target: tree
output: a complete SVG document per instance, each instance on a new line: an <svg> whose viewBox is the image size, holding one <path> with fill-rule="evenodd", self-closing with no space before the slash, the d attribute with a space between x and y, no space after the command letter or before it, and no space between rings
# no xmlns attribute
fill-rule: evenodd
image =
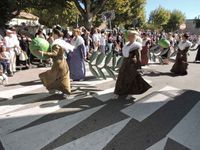
<svg viewBox="0 0 200 150"><path fill-rule="evenodd" d="M114 10L115 14L115 19L111 22L115 25L119 26L123 26L127 25L129 26L133 26L133 20L137 20L138 21L137 25L139 26L143 24L145 21L145 13L144 8L146 1L147 0L131 0L133 1L127 0L116 0L112 1L107 1L104 8L100 11L99 15L97 16L95 22L96 20L99 24L100 20L102 23L101 15L100 15L102 12Z"/></svg>
<svg viewBox="0 0 200 150"><path fill-rule="evenodd" d="M87 29L90 29L92 27L93 19L102 9L105 6L106 2L110 1L112 0L70 0L74 2L77 8L80 12L80 13L84 20L83 19L84 23L84 24Z"/></svg>
<svg viewBox="0 0 200 150"><path fill-rule="evenodd" d="M51 27L56 24L58 24L62 26L75 26L76 24L77 17L79 16L79 12L74 4L75 3L70 2L68 3L63 4L65 5L61 5L57 3L55 3L55 5L49 8L46 8L42 10L34 8L35 9L29 9L29 12L34 14L38 16L40 19L40 23L45 25L49 27Z"/></svg>
<svg viewBox="0 0 200 150"><path fill-rule="evenodd" d="M186 18L184 14L185 13L180 12L182 11L177 10L173 10L170 15L170 19L168 21L167 25L165 26L165 30L168 31L175 31L179 29L180 23L181 25L184 21L185 23L185 18Z"/></svg>
<svg viewBox="0 0 200 150"><path fill-rule="evenodd" d="M1 14L0 21L0 26L1 28L5 26L8 21L16 15L12 13L17 10L17 5L16 1L8 0L1 0L0 3L0 10Z"/></svg>
<svg viewBox="0 0 200 150"><path fill-rule="evenodd" d="M158 8L152 11L151 11L149 19L149 22L153 24L159 28L161 28L168 23L168 22L170 18L170 11L165 9L166 8L164 8L160 6Z"/></svg>
<svg viewBox="0 0 200 150"><path fill-rule="evenodd" d="M136 26L140 27L140 26L144 25L145 21L145 8L146 0L132 0L131 3L131 20L136 19L137 19L138 22Z"/></svg>
<svg viewBox="0 0 200 150"><path fill-rule="evenodd" d="M76 17L80 14L84 25L87 29L91 28L94 20L97 20L102 16L100 15L105 5L106 10L116 10L116 18L114 21L117 25L124 24L131 24L133 19L137 18L140 23L144 21L144 2L147 0L135 0L131 1L127 0L117 0L113 1L109 0L60 0L55 2L55 0L0 0L1 10L1 18L0 22L5 25L8 21L18 14L22 10L27 10L27 9L36 15L40 17L40 21L44 24L50 26L54 23L58 23L62 25L66 22L70 25L74 24ZM17 12L14 15L13 12Z"/></svg>
<svg viewBox="0 0 200 150"><path fill-rule="evenodd" d="M115 14L115 19L111 22L113 22L113 24L120 26L120 25L124 25L130 23L131 23L131 22L130 18L129 18L131 14L130 13L130 1L128 0L117 0L113 1L108 1L105 5L105 6L100 13L107 11L114 10ZM100 16L96 19L101 19L101 15L98 15Z"/></svg>
<svg viewBox="0 0 200 150"><path fill-rule="evenodd" d="M4 27L8 21L15 17L16 16L21 12L19 11L26 10L28 8L34 8L42 10L46 8L52 8L52 6L55 6L55 0L1 0L0 3L0 10L1 14L0 21L0 27ZM60 0L58 4L62 6L63 6L67 3L70 3L66 0Z"/></svg>

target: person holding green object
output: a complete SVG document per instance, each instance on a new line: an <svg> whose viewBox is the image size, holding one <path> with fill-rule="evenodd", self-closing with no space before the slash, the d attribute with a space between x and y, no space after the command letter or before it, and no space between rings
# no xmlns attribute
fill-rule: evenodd
<svg viewBox="0 0 200 150"><path fill-rule="evenodd" d="M32 54L33 55L38 58L42 60L44 60L48 58L47 56L42 56L37 52L39 48L42 52L43 51L45 52L49 51L50 47L50 45L48 41L43 38L37 37L35 38L34 38L31 42L29 46L30 51Z"/></svg>
<svg viewBox="0 0 200 150"><path fill-rule="evenodd" d="M71 45L63 40L62 41L63 32L55 28L53 30L53 37L55 40L52 45L51 48L51 52L47 51L48 52L39 50L37 55L41 55L41 57L45 57L52 58L53 60L53 64L51 69L43 73L39 74L39 78L40 78L43 84L47 89L49 92L53 94L54 93L57 91L61 91L64 97L64 98L68 99L71 93L70 74L68 65L66 60L64 56L65 51L68 51L69 49L69 45Z"/></svg>

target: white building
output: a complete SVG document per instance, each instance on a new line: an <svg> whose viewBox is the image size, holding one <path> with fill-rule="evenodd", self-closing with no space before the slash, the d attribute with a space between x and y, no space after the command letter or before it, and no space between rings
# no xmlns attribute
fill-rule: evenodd
<svg viewBox="0 0 200 150"><path fill-rule="evenodd" d="M22 11L21 13L20 11L20 14L11 20L8 24L8 25L15 26L25 25L28 26L35 26L39 25L39 17L36 16L32 14L28 13Z"/></svg>
<svg viewBox="0 0 200 150"><path fill-rule="evenodd" d="M183 31L188 32L189 32L193 34L200 34L200 29L196 28L195 26L194 19L187 19L185 23L186 25L186 29Z"/></svg>

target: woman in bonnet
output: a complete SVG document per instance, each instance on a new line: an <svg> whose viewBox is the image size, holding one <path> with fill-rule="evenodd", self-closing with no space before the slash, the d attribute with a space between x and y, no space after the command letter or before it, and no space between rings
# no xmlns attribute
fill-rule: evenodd
<svg viewBox="0 0 200 150"><path fill-rule="evenodd" d="M137 71L140 66L140 51L142 48L142 44L136 41L137 36L137 32L135 31L130 30L129 32L128 30L128 41L124 46L122 50L122 51L124 58L122 65L120 68L116 84L114 94L115 94L114 98L118 98L118 96L123 95L125 95L129 97L129 95L136 94L141 94L148 90L148 89L152 87L142 78L140 73Z"/></svg>
<svg viewBox="0 0 200 150"><path fill-rule="evenodd" d="M53 65L51 69L43 73L39 74L39 76L42 82L47 89L51 93L53 93L57 91L61 91L63 94L64 98L68 98L68 94L69 96L71 94L70 75L69 69L68 65L64 56L65 50L66 52L70 44L65 42L62 38L63 34L61 31L55 28L53 30L53 35L54 41L52 44L51 52L37 51L42 55L43 55L53 59Z"/></svg>
<svg viewBox="0 0 200 150"><path fill-rule="evenodd" d="M175 63L172 67L171 72L177 75L187 75L187 69L188 65L187 60L187 53L189 49L192 45L192 43L188 40L189 36L186 32L182 37L182 40L179 42L178 47L178 52L176 58Z"/></svg>
<svg viewBox="0 0 200 150"><path fill-rule="evenodd" d="M81 31L78 29L74 29L73 34L74 36L71 42L71 43L74 47L74 50L68 54L68 60L67 60L69 64L70 72L70 78L74 81L78 81L83 80L85 79L86 71L85 65L84 61L86 60L86 49L84 39L79 35L81 35Z"/></svg>

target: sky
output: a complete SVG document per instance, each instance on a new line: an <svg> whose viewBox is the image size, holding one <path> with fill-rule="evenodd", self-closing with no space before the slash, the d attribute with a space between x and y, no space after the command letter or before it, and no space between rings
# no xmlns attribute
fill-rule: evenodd
<svg viewBox="0 0 200 150"><path fill-rule="evenodd" d="M172 10L177 9L183 12L184 14L185 12L186 19L193 19L197 16L200 15L200 0L147 0L146 8L146 12L147 18L148 18L151 11L159 7L160 6L164 7L165 9Z"/></svg>

